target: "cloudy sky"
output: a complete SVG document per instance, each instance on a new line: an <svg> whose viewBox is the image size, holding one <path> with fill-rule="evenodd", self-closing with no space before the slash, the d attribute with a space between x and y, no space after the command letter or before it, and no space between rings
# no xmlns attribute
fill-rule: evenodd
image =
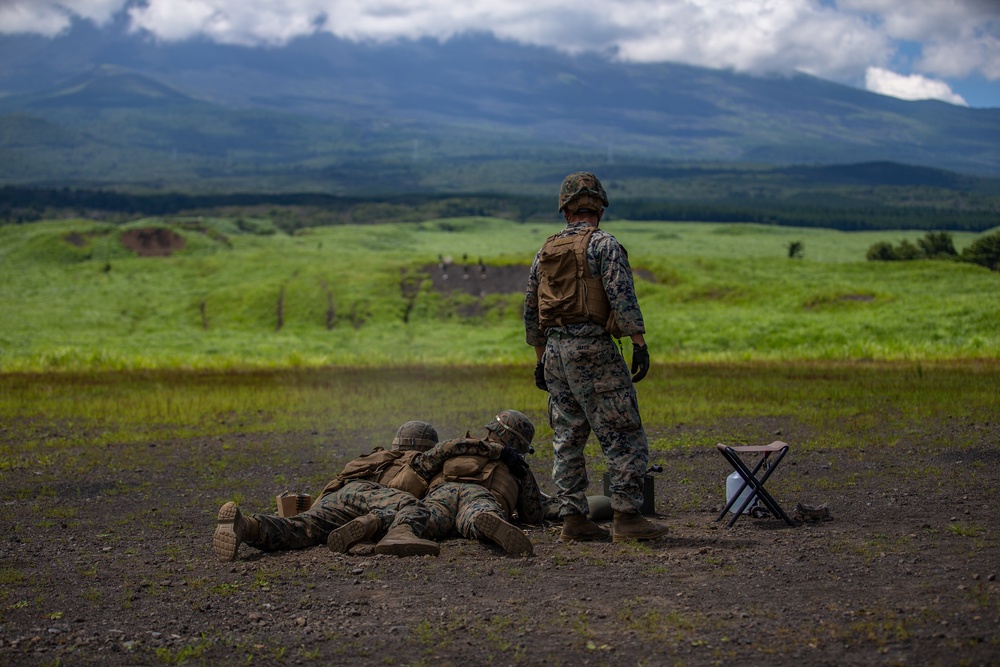
<svg viewBox="0 0 1000 667"><path fill-rule="evenodd" d="M102 24L123 19L131 30L165 42L202 37L223 43L275 48L304 35L325 31L352 40L383 41L411 38L446 39L466 32L487 31L503 39L575 52L594 51L619 60L641 62L671 61L749 73L781 73L798 71L905 99L933 98L976 107L1000 107L1000 0L0 0L0 33L34 33L58 38L76 19Z"/></svg>

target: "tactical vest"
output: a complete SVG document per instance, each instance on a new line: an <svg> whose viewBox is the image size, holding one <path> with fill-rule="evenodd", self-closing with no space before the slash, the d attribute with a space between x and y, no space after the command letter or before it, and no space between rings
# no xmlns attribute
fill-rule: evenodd
<svg viewBox="0 0 1000 667"><path fill-rule="evenodd" d="M479 485L489 490L499 502L507 520L511 518L516 508L519 494L519 486L505 465L498 461L481 456L465 455L448 459L443 465L442 471L433 478L427 490L432 490L445 482L468 483Z"/></svg>
<svg viewBox="0 0 1000 667"><path fill-rule="evenodd" d="M405 491L420 499L427 491L427 484L408 463L420 452L412 450L405 451L377 448L370 453L348 462L336 478L326 485L314 505L323 497L338 490L349 481L361 480L375 482L393 488Z"/></svg>
<svg viewBox="0 0 1000 667"><path fill-rule="evenodd" d="M596 228L588 225L585 229L568 236L553 235L547 239L539 254L538 269L539 275L538 298L539 324L542 329L576 323L592 322L604 327L614 338L622 338L622 333L613 318L609 301L600 278L591 275L586 253L590 239Z"/></svg>

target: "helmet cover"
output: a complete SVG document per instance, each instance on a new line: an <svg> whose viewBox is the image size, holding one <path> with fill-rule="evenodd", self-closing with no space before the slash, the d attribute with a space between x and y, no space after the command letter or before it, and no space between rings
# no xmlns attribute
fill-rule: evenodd
<svg viewBox="0 0 1000 667"><path fill-rule="evenodd" d="M576 172L565 177L560 187L558 212L563 212L576 200L581 197L588 196L586 203L592 206L599 204L603 207L607 207L609 203L606 193L600 181L592 172ZM577 206L572 211L584 207Z"/></svg>
<svg viewBox="0 0 1000 667"><path fill-rule="evenodd" d="M531 446L535 431L533 424L527 416L516 410L504 410L496 415L485 427L490 432L496 435L499 440L504 444L511 447L523 455L534 452Z"/></svg>
<svg viewBox="0 0 1000 667"><path fill-rule="evenodd" d="M411 451L409 450L425 451L437 444L439 439L436 430L431 424L421 421L409 421L400 426L392 443L391 450Z"/></svg>

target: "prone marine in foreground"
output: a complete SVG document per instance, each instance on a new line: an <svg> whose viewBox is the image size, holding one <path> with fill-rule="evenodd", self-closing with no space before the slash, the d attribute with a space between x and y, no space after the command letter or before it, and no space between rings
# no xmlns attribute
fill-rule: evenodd
<svg viewBox="0 0 1000 667"><path fill-rule="evenodd" d="M235 561L241 543L266 551L299 549L326 543L335 530L362 516L368 518L366 522L353 524L349 532L361 530L360 539L368 539L394 525L394 540L402 535L411 536L409 549L412 554L439 554L437 542L421 539L427 511L417 500L427 492L427 482L408 464L413 458L437 445L439 436L433 426L423 421L409 421L400 426L389 450L378 447L370 453L350 461L322 491L309 510L288 518L265 514L243 514L235 503L227 502L219 509L212 547L218 560ZM490 450L478 441L453 441L438 449L440 459L471 454L488 454ZM403 521L395 521L398 511L411 505L415 506Z"/></svg>
<svg viewBox="0 0 1000 667"><path fill-rule="evenodd" d="M375 547L376 554L419 555L422 551L416 546L420 541L443 539L454 531L467 538L495 542L512 555L533 555L533 545L525 533L510 522L536 524L541 522L544 512L542 495L523 455L530 452L535 429L529 418L517 410L504 410L485 426L486 436L473 442L481 443L481 447L469 446L462 448L471 452L477 448L485 453L452 456L447 453L469 437L442 443L434 448L411 458L408 465L428 484L428 492L421 502L400 508L388 533ZM364 538L352 525L372 521L370 517L362 516L332 533L329 542L331 549L345 552ZM398 531L397 525L409 526L412 530Z"/></svg>

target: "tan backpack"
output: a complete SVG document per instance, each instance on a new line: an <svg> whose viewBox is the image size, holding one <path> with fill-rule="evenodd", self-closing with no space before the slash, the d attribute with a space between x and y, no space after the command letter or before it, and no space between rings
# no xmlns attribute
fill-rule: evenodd
<svg viewBox="0 0 1000 667"><path fill-rule="evenodd" d="M321 498L340 489L348 482L356 480L370 481L408 492L420 499L427 492L427 483L410 467L409 462L420 452L412 450L388 450L377 448L370 453L363 455L347 463L337 477L326 485L313 505L317 504Z"/></svg>
<svg viewBox="0 0 1000 667"><path fill-rule="evenodd" d="M452 458L445 461L441 472L430 482L429 491L446 482L469 483L481 486L490 491L499 502L508 521L512 516L517 506L519 491L517 482L503 463L480 456L466 455Z"/></svg>
<svg viewBox="0 0 1000 667"><path fill-rule="evenodd" d="M601 325L615 338L621 338L622 334L611 313L611 307L600 278L591 276L586 256L587 246L596 227L588 226L575 234L564 236L558 234L548 237L539 254L538 267L539 279L538 294L539 324L543 329L588 321Z"/></svg>

